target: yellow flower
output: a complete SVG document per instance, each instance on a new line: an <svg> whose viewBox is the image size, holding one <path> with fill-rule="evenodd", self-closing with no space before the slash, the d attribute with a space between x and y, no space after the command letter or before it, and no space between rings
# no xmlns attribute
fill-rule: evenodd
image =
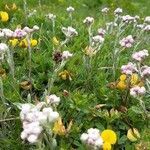
<svg viewBox="0 0 150 150"><path fill-rule="evenodd" d="M28 43L26 39L25 39L21 40L21 42L19 44L20 47L24 48L28 47Z"/></svg>
<svg viewBox="0 0 150 150"><path fill-rule="evenodd" d="M125 81L127 77L125 74L122 74L120 77L121 82L122 81Z"/></svg>
<svg viewBox="0 0 150 150"><path fill-rule="evenodd" d="M59 117L59 118L54 124L53 132L56 134L61 135L65 135L66 134L66 130L64 125L63 125L61 117Z"/></svg>
<svg viewBox="0 0 150 150"><path fill-rule="evenodd" d="M35 47L38 43L36 39L31 39L30 41L31 47Z"/></svg>
<svg viewBox="0 0 150 150"><path fill-rule="evenodd" d="M134 129L129 129L127 133L127 138L132 142L134 142L138 140L139 137L140 139L140 134L136 128L132 128Z"/></svg>
<svg viewBox="0 0 150 150"><path fill-rule="evenodd" d="M131 77L130 81L131 85L135 85L139 82L139 78L137 73L136 75L135 73L131 75Z"/></svg>
<svg viewBox="0 0 150 150"><path fill-rule="evenodd" d="M101 136L104 142L107 142L111 144L115 144L117 140L117 136L115 132L113 130L107 129L105 130L101 133Z"/></svg>
<svg viewBox="0 0 150 150"><path fill-rule="evenodd" d="M18 39L12 39L14 40L9 40L10 44L14 47L19 43Z"/></svg>
<svg viewBox="0 0 150 150"><path fill-rule="evenodd" d="M1 11L0 14L0 20L3 22L7 22L9 20L9 16L7 12Z"/></svg>
<svg viewBox="0 0 150 150"><path fill-rule="evenodd" d="M124 81L119 81L117 84L117 88L121 90L123 90L127 88L126 82Z"/></svg>
<svg viewBox="0 0 150 150"><path fill-rule="evenodd" d="M54 45L58 46L60 42L59 43L59 39L58 41L56 37L52 37L54 38L52 40Z"/></svg>
<svg viewBox="0 0 150 150"><path fill-rule="evenodd" d="M59 77L64 80L68 80L66 79L72 80L71 75L72 77L72 74L66 70L63 71L59 73Z"/></svg>
<svg viewBox="0 0 150 150"><path fill-rule="evenodd" d="M104 142L103 146L103 150L111 150L111 144L107 142Z"/></svg>

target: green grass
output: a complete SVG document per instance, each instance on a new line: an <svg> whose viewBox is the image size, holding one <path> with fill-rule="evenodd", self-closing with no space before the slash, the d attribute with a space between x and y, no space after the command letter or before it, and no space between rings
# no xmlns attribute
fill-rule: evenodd
<svg viewBox="0 0 150 150"><path fill-rule="evenodd" d="M77 149L81 150L84 149L80 140L80 135L88 129L88 128L95 127L101 130L106 129L108 124L106 115L93 107L99 104L107 104L106 109L117 108L121 105L121 97L126 94L117 90L112 90L107 87L108 83L113 82L119 78L120 74L120 67L131 59L133 48L122 52L118 64L116 71L116 75L114 78L112 69L99 69L102 67L111 67L114 61L112 58L112 54L116 33L107 36L105 40L106 41L97 56L93 59L91 63L93 67L88 73L83 62L83 52L88 43L88 33L83 23L83 19L88 16L93 16L95 20L93 31L96 34L97 29L104 26L104 20L99 8L106 6L110 7L111 11L106 19L106 22L113 21L113 17L112 13L117 6L123 8L124 14L138 15L143 18L144 17L150 15L149 6L150 8L150 0L68 0L41 0L42 7L39 7L38 0L28 0L27 5L28 9L37 10L37 13L32 17L26 20L22 0L3 0L0 4L0 11L5 11L4 5L8 4L16 3L18 10L14 12L9 12L10 16L10 21L6 23L0 23L0 28L8 28L15 29L17 25L26 26L31 27L36 24L40 27L40 31L34 34L35 39L40 39L40 42L37 47L32 50L32 78L33 88L31 94L33 104L36 96L39 100L47 87L48 79L52 77L53 71L52 46L53 48L52 40L53 36L51 23L45 16L46 14L51 13L56 14L57 18L56 23L56 37L60 40L64 40L65 38L61 31L61 27L70 25L70 21L66 12L66 8L70 5L74 7L76 11L73 14L73 27L77 29L79 36L75 37L72 41L68 43L66 49L74 53L74 57L70 59L62 70L67 69L73 74L72 81L64 81L57 76L57 77L51 92L61 97L61 102L58 109L66 126L72 118L73 124L70 133L67 137L61 137L57 136L59 147L57 148L62 150ZM10 73L9 72L9 67L5 61L2 66L6 71L7 77L3 80L5 101L8 103L5 107L0 102L0 150L18 150L35 149L35 146L21 140L20 135L22 128L21 122L19 119L8 121L1 121L10 118L18 118L20 112L14 104L15 102L24 103L28 102L27 95L31 92L20 88L19 83L24 80L28 80L28 68L29 64L28 57L28 53L27 49L17 48L14 49L15 53L14 57L15 65L15 81L13 81ZM146 131L147 131L146 120L144 120L142 114L135 113L133 110L131 110L125 114L121 113L121 117L118 119L114 119L111 123L111 128L117 132L118 138L119 144L117 144L115 149L122 149L131 145L127 150L133 149L134 144L125 138L122 142L119 140L122 136L126 136L126 132L129 127L124 120L125 117L129 117L129 120L133 127L137 128L142 135L142 141L147 142L149 141L149 137ZM136 50L149 49L150 45L149 42L143 40ZM132 28L129 28L129 31L125 30L119 39L121 39L126 36L131 32ZM131 109L131 105L139 106L134 98L130 102L128 109ZM150 108L148 95L145 99L147 108ZM63 90L69 91L69 96L67 97L63 96ZM136 37L139 33L133 33ZM147 58L147 64L150 64L149 60ZM137 41L145 38L142 37Z"/></svg>

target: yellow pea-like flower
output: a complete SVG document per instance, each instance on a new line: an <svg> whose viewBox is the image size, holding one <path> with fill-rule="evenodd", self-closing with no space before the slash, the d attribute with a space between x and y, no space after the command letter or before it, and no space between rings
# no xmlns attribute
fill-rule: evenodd
<svg viewBox="0 0 150 150"><path fill-rule="evenodd" d="M9 42L13 47L17 47L15 46L19 43L18 39L11 39L13 40L9 40Z"/></svg>
<svg viewBox="0 0 150 150"><path fill-rule="evenodd" d="M111 144L107 142L104 142L103 146L103 150L111 150Z"/></svg>
<svg viewBox="0 0 150 150"><path fill-rule="evenodd" d="M120 77L121 82L122 81L125 81L127 78L128 77L124 74L123 73Z"/></svg>
<svg viewBox="0 0 150 150"><path fill-rule="evenodd" d="M139 78L137 73L136 75L135 73L131 75L131 77L130 81L131 85L135 85L139 82Z"/></svg>
<svg viewBox="0 0 150 150"><path fill-rule="evenodd" d="M7 12L1 11L0 14L0 21L5 22L7 22L9 20L9 16Z"/></svg>
<svg viewBox="0 0 150 150"><path fill-rule="evenodd" d="M54 36L52 40L54 45L58 46L60 42L59 41L56 37L55 38Z"/></svg>
<svg viewBox="0 0 150 150"><path fill-rule="evenodd" d="M28 47L28 43L26 39L25 39L21 40L21 42L19 44L19 46L23 48L27 48Z"/></svg>
<svg viewBox="0 0 150 150"><path fill-rule="evenodd" d="M129 129L127 133L127 137L131 142L135 142L136 141L140 138L140 134L139 131L135 128L131 129Z"/></svg>
<svg viewBox="0 0 150 150"><path fill-rule="evenodd" d="M37 46L38 43L36 39L31 39L30 41L31 47L33 47Z"/></svg>
<svg viewBox="0 0 150 150"><path fill-rule="evenodd" d="M121 90L125 90L127 87L127 85L125 81L119 81L117 85L117 88Z"/></svg>

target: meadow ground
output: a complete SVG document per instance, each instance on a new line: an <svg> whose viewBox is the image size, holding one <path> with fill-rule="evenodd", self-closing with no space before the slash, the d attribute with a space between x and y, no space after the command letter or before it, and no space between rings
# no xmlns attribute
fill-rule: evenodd
<svg viewBox="0 0 150 150"><path fill-rule="evenodd" d="M150 150L150 133L149 129L150 109L150 68L148 67L150 64L148 51L150 51L150 17L146 19L150 14L150 0L45 0L1 0L0 5L0 150L30 150L34 149L45 150L50 149L70 150L101 149L108 150L112 149L117 150ZM119 7L124 11L122 13L119 9L114 16L114 10ZM7 32L4 28L11 29L13 33ZM8 12L9 18L7 16L4 12ZM69 6L73 7L66 11ZM19 32L14 29L18 28ZM27 26L31 28L23 28ZM110 9L107 11L106 7ZM27 105L21 105L27 103ZM135 52L142 51L139 53Z"/></svg>

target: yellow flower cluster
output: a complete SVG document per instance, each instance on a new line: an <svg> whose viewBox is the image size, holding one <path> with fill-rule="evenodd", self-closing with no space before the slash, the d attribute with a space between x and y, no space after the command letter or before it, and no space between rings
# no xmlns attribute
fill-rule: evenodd
<svg viewBox="0 0 150 150"><path fill-rule="evenodd" d="M113 130L107 129L105 130L101 133L101 136L104 142L103 146L103 150L111 150L112 148L111 144L112 145L115 144L117 140L117 136L115 132Z"/></svg>
<svg viewBox="0 0 150 150"><path fill-rule="evenodd" d="M17 39L11 39L13 40L9 40L9 43L14 47L16 47L18 45L23 48L27 48L28 47L28 43L26 39L24 39L20 41ZM36 39L31 39L30 42L30 46L33 47L37 46L38 42Z"/></svg>
<svg viewBox="0 0 150 150"><path fill-rule="evenodd" d="M7 12L1 11L0 12L0 21L3 22L7 22L9 20L9 16Z"/></svg>
<svg viewBox="0 0 150 150"><path fill-rule="evenodd" d="M140 80L138 76L139 75L135 73L131 75L131 78L130 76L128 80L127 75L123 74L120 76L119 81L116 86L118 89L123 90L127 89L127 87L132 86L136 86L134 85L140 84Z"/></svg>
<svg viewBox="0 0 150 150"><path fill-rule="evenodd" d="M14 3L11 5L6 4L5 6L5 10L9 11L13 11L17 10L17 7L15 3Z"/></svg>

